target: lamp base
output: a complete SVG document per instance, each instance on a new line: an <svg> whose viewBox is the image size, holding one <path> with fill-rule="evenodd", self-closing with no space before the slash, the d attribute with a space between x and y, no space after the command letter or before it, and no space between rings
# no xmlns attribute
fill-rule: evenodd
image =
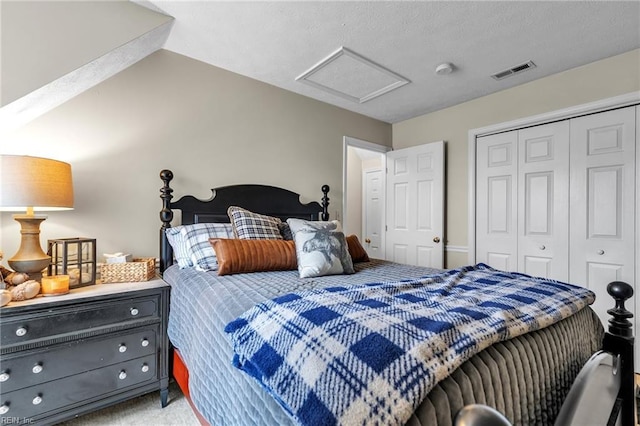
<svg viewBox="0 0 640 426"><path fill-rule="evenodd" d="M27 273L31 279L40 281L42 275L42 271L49 265L51 257L42 251L40 244L40 223L48 218L44 215L14 215L13 218L21 224L21 244L17 253L7 261L9 265L14 271Z"/></svg>

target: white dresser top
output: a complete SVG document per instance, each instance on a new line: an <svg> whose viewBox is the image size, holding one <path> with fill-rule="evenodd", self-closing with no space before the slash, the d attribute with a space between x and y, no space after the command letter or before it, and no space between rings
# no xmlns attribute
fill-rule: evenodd
<svg viewBox="0 0 640 426"><path fill-rule="evenodd" d="M13 301L0 309L5 310L14 307L33 305L54 302L60 302L84 298L107 295L133 291L149 289L168 286L159 276L148 281L142 282L110 283L100 283L83 287L72 289L67 294L54 296L44 296L40 294L33 298L23 301Z"/></svg>

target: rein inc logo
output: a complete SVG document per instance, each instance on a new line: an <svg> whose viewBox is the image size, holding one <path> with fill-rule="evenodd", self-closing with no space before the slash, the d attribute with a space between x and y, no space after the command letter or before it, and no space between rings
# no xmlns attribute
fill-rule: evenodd
<svg viewBox="0 0 640 426"><path fill-rule="evenodd" d="M26 425L33 424L35 423L33 419L31 418L25 417L7 416L4 416L0 417L0 425Z"/></svg>

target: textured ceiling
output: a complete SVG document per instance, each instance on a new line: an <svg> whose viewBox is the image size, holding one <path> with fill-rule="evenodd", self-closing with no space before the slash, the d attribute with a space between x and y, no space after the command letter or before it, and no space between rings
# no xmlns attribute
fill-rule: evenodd
<svg viewBox="0 0 640 426"><path fill-rule="evenodd" d="M407 119L640 47L640 2L590 1L523 2L519 1L431 1L317 2L309 1L287 2L236 2L146 0L136 2L175 17L174 26L164 48L273 85L391 123ZM344 47L386 69L406 78L410 83L365 102L358 102L295 79L339 49ZM537 65L532 69L497 82L490 75L531 60ZM435 67L442 62L452 62L456 68L450 75L435 75ZM362 77L335 72L337 87ZM359 81L361 87L368 87L366 82Z"/></svg>

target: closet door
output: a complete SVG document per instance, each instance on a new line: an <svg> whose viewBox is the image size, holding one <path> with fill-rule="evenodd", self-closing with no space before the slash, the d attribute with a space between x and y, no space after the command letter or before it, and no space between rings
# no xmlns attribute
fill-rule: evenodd
<svg viewBox="0 0 640 426"><path fill-rule="evenodd" d="M531 275L565 281L569 279L568 265L569 261L569 142L569 121L560 122L518 130L518 271Z"/></svg>
<svg viewBox="0 0 640 426"><path fill-rule="evenodd" d="M588 288L596 293L596 301L593 307L605 324L609 317L605 312L612 307L611 298L605 293L608 282L620 280L635 284L635 202L636 190L635 177L636 163L635 106L577 118L571 121L571 157L570 266L570 281ZM634 311L634 301L630 300L626 305L628 310Z"/></svg>
<svg viewBox="0 0 640 426"><path fill-rule="evenodd" d="M517 256L517 202L518 176L517 167L518 159L517 130L505 133L486 136L478 138L476 146L477 157L476 166L477 173L476 184L476 260L502 270L513 271L517 270L518 265Z"/></svg>

